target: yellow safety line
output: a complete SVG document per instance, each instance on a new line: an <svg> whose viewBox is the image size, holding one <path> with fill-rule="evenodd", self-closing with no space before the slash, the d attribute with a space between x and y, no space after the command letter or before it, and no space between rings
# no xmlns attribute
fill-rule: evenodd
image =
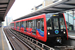
<svg viewBox="0 0 75 50"><path fill-rule="evenodd" d="M1 33L2 45L2 50L6 50L4 48L4 43L3 38L2 31L1 29Z"/></svg>

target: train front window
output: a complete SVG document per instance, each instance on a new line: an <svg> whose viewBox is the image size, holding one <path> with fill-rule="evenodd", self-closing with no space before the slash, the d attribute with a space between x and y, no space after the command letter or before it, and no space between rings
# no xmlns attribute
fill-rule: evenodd
<svg viewBox="0 0 75 50"><path fill-rule="evenodd" d="M58 18L53 18L54 29L59 29L58 20Z"/></svg>
<svg viewBox="0 0 75 50"><path fill-rule="evenodd" d="M48 18L46 18L47 22L47 30L52 30L52 22L51 18L46 17Z"/></svg>
<svg viewBox="0 0 75 50"><path fill-rule="evenodd" d="M66 29L65 26L64 18L60 18L60 28L62 29Z"/></svg>

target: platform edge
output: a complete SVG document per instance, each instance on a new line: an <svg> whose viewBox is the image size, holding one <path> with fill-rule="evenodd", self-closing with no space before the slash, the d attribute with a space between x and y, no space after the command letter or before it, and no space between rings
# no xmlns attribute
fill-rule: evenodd
<svg viewBox="0 0 75 50"><path fill-rule="evenodd" d="M9 50L12 50L12 48L5 34L3 30L3 26L2 29L2 31L5 38L8 46L9 48Z"/></svg>

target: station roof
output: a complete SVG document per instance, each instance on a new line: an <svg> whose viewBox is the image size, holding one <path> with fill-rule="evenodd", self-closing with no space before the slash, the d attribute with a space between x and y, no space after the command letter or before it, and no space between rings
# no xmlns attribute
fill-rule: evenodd
<svg viewBox="0 0 75 50"><path fill-rule="evenodd" d="M0 22L4 21L6 15L13 4L15 0L0 0Z"/></svg>
<svg viewBox="0 0 75 50"><path fill-rule="evenodd" d="M59 0L59 1L49 5L41 9L37 10L36 11L31 13L19 18L14 20L15 21L26 18L34 16L45 13L58 13L63 12L67 10L74 10L75 8L75 0Z"/></svg>

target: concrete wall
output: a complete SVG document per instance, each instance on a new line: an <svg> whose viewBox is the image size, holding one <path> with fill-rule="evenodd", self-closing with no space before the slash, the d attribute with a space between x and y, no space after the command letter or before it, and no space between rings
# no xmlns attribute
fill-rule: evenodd
<svg viewBox="0 0 75 50"><path fill-rule="evenodd" d="M45 0L45 6L47 6L53 3L53 0Z"/></svg>
<svg viewBox="0 0 75 50"><path fill-rule="evenodd" d="M39 5L35 7L32 8L31 12L33 12L39 9L35 8L37 7L40 9L53 3L53 0L44 0L40 5L42 4L41 8L38 7L41 7Z"/></svg>

